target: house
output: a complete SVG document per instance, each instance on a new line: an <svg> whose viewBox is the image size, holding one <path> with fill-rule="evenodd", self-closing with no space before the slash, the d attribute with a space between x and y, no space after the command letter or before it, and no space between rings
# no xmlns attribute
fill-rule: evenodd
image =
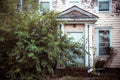
<svg viewBox="0 0 120 80"><path fill-rule="evenodd" d="M53 10L60 12L59 16L58 14L58 19L68 21L64 24L61 24L61 30L63 31L63 35L69 33L68 36L72 37L77 41L83 36L87 39L87 43L85 46L86 50L90 53L90 55L86 54L83 60L83 63L85 67L92 67L95 60L107 60L107 59L109 56L110 51L110 47L114 48L115 53L117 53L115 57L113 58L113 62L106 67L119 67L120 69L120 6L120 1L118 0L39 0L40 4L41 2L42 9L40 9L40 12L42 12L44 8L45 9L48 11Z"/></svg>

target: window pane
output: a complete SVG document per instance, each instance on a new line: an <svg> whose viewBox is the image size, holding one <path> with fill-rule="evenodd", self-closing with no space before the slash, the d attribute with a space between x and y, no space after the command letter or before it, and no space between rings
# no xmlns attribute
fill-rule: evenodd
<svg viewBox="0 0 120 80"><path fill-rule="evenodd" d="M99 2L99 11L109 11L109 1L102 1L104 2Z"/></svg>
<svg viewBox="0 0 120 80"><path fill-rule="evenodd" d="M69 38L73 38L74 40L73 41L77 42L78 41L82 42L83 41L82 36L83 38L83 32L68 32L68 36Z"/></svg>
<svg viewBox="0 0 120 80"><path fill-rule="evenodd" d="M109 46L109 45L108 41L107 43L102 43L102 42L98 44L101 46Z"/></svg>
<svg viewBox="0 0 120 80"><path fill-rule="evenodd" d="M103 47L99 46L99 55L108 55L110 51L110 48L105 46Z"/></svg>
<svg viewBox="0 0 120 80"><path fill-rule="evenodd" d="M48 2L41 2L41 11L49 11L50 9L50 3Z"/></svg>
<svg viewBox="0 0 120 80"><path fill-rule="evenodd" d="M99 54L102 55L108 55L109 54L110 40L110 35L109 30L100 30L99 33Z"/></svg>
<svg viewBox="0 0 120 80"><path fill-rule="evenodd" d="M99 38L100 42L109 42L110 41L109 38L109 31L107 30L100 30L99 33Z"/></svg>

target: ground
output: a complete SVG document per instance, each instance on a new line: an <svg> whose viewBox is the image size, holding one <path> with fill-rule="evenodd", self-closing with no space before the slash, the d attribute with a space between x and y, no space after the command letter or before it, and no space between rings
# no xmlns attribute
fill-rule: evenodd
<svg viewBox="0 0 120 80"><path fill-rule="evenodd" d="M82 75L76 74L77 73L71 72L70 74L64 73L64 71L63 70L61 70L63 73L59 72L59 76L53 77L46 80L120 80L120 74L119 73L120 72L120 68L118 68L116 69L114 68L114 69L113 68L110 68L108 69L108 68L106 69L107 70L99 75L98 77L97 75L90 76L89 74L86 73L84 73L85 70L84 69L82 74L80 73ZM65 71L67 71L65 70ZM55 74L55 75L57 75ZM76 70L75 70L76 71ZM79 70L80 71L80 70ZM82 70L81 70L82 71ZM60 73L61 73L61 74ZM64 73L64 74L63 73ZM73 74L73 75L72 75Z"/></svg>

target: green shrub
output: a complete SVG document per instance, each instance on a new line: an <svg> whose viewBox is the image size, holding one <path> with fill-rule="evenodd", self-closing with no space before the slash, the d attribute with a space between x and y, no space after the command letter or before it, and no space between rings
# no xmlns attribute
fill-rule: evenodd
<svg viewBox="0 0 120 80"><path fill-rule="evenodd" d="M71 41L71 39L69 39L66 37L66 35L63 36L60 36L61 33L58 26L63 22L59 21L56 19L57 14L55 12L52 11L48 13L44 13L40 15L40 13L38 13L38 11L35 10L24 11L20 13L15 10L16 9L16 6L15 6L16 2L14 3L14 0L11 0L10 3L12 3L11 5L9 4L9 0L5 0L5 1L8 1L8 3L5 4L5 5L8 5L9 4L11 6L13 3L14 7L13 6L8 9L8 12L11 11L11 9L14 10L12 12L8 14L7 12L3 12L2 10L0 14L0 73L2 73L2 75L0 74L0 76L3 76L4 78L7 78L7 80L43 80L43 78L47 77L47 75L54 74L54 70L56 66L57 63L65 65L67 63L67 61L75 62L73 61L73 58L75 58L74 56L75 53L78 56L84 55L84 53L81 50L84 50L84 48L81 47L83 44ZM73 55L70 55L69 52L71 52ZM12 8L15 8L15 9L12 9ZM2 3L4 3L4 1ZM5 8L3 7L5 9L6 7Z"/></svg>

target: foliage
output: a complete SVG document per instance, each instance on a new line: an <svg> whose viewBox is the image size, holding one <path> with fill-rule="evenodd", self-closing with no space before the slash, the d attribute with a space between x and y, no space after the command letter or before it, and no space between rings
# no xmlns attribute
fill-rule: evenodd
<svg viewBox="0 0 120 80"><path fill-rule="evenodd" d="M53 76L57 77L61 77L67 75L77 77L88 77L89 75L87 72L88 68L84 68L78 67L80 68L71 68L59 69L55 70L55 75Z"/></svg>
<svg viewBox="0 0 120 80"><path fill-rule="evenodd" d="M97 60L95 64L95 68L103 68L105 64L105 60Z"/></svg>
<svg viewBox="0 0 120 80"><path fill-rule="evenodd" d="M16 2L13 0L4 0L8 3L5 4L6 3L2 0L4 4L5 5L9 6L10 8L4 7L2 4L1 9L7 9L7 11L0 10L1 11L0 16L0 72L2 75L0 74L0 75L8 80L40 80L45 77L49 74L53 74L54 72L54 67L55 69L57 63L60 64L64 64L68 61L72 61L70 62L74 63L74 58L78 57L85 54L83 52L85 51L83 46L84 44L73 42L72 43L71 39L66 38L66 34L65 36L60 36L61 33L59 28L58 25L59 25L63 22L57 20L56 18L57 14L56 13L52 11L48 13L39 14L38 11L32 10L27 11L19 13L16 9ZM8 2L12 3L10 6L8 4L10 3ZM71 52L71 54L68 53Z"/></svg>
<svg viewBox="0 0 120 80"><path fill-rule="evenodd" d="M84 80L88 78L78 77L66 76L65 76L59 80Z"/></svg>

